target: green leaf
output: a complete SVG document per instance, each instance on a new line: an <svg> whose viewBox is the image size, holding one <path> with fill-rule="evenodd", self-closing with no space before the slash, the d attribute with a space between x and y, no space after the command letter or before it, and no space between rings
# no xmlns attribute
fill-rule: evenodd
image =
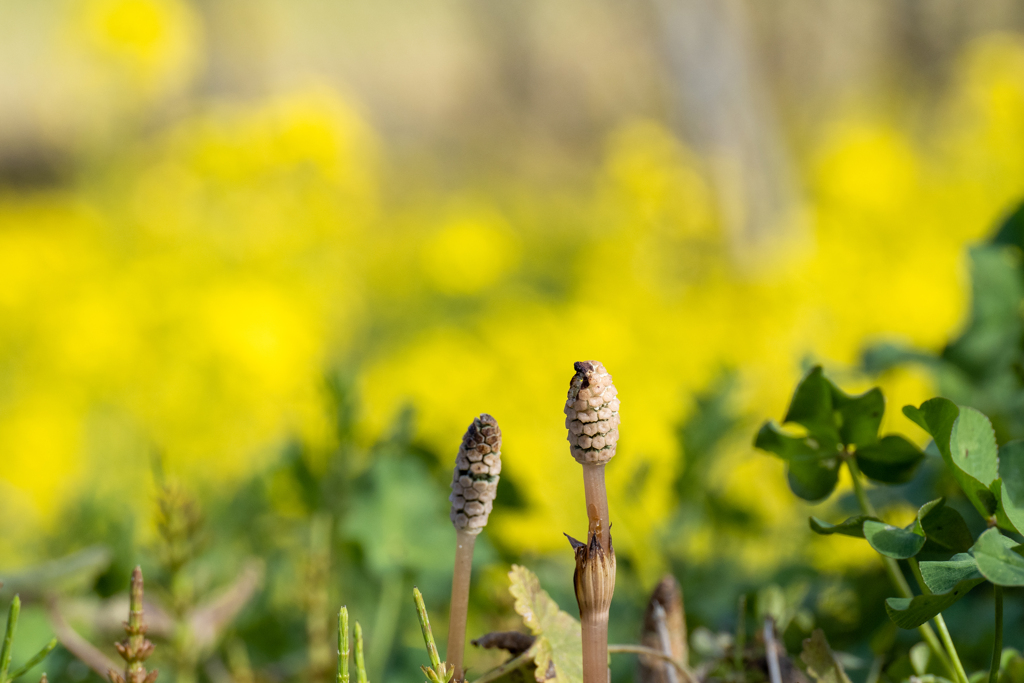
<svg viewBox="0 0 1024 683"><path fill-rule="evenodd" d="M914 556L920 551L926 540L923 534L917 532L918 528L917 521L905 529L903 529L874 520L868 520L863 523L864 536L875 550L885 556L897 559L906 559Z"/></svg>
<svg viewBox="0 0 1024 683"><path fill-rule="evenodd" d="M796 388L784 421L803 425L816 440L833 444L839 442L839 434L833 413L833 385L825 378L821 366L815 366L805 375Z"/></svg>
<svg viewBox="0 0 1024 683"><path fill-rule="evenodd" d="M864 538L863 523L867 520L879 521L875 518L864 515L858 515L849 518L838 524L831 524L814 517L809 517L809 523L812 531L821 535L830 535L837 534L854 537Z"/></svg>
<svg viewBox="0 0 1024 683"><path fill-rule="evenodd" d="M919 564L920 570L925 583L933 593L942 594L949 592L955 588L957 584L963 581L984 578L979 571L974 557L967 553L958 553L949 560L945 561L924 561Z"/></svg>
<svg viewBox="0 0 1024 683"><path fill-rule="evenodd" d="M582 683L582 639L580 623L568 614L560 610L558 606L540 586L537 576L525 567L513 565L509 575L511 582L510 592L515 600L514 608L523 619L524 623L536 637L535 674L538 683ZM554 677L547 675L553 667Z"/></svg>
<svg viewBox="0 0 1024 683"><path fill-rule="evenodd" d="M815 629L810 638L803 640L803 647L800 657L806 666L808 674L813 678L816 683L850 683L850 680L836 658L827 641L821 629Z"/></svg>
<svg viewBox="0 0 1024 683"><path fill-rule="evenodd" d="M998 476L998 457L991 425L983 414L970 408L960 408L947 399L934 397L917 408L906 405L903 410L904 414L931 434L936 447L962 489L983 518L991 516L996 511L996 497L988 488Z"/></svg>
<svg viewBox="0 0 1024 683"><path fill-rule="evenodd" d="M759 449L772 453L787 461L797 458L811 458L820 457L817 444L811 439L804 437L796 437L785 434L774 421L768 421L761 428L756 435L754 446Z"/></svg>
<svg viewBox="0 0 1024 683"><path fill-rule="evenodd" d="M875 444L878 440L878 433L884 412L885 402L882 392L877 387L857 396L847 395L832 384L832 402L835 412L840 416L839 437L841 442L848 446L853 445L859 448Z"/></svg>
<svg viewBox="0 0 1024 683"><path fill-rule="evenodd" d="M987 579L998 586L1024 586L1024 557L1014 550L1019 547L1016 542L1002 535L998 530L993 528L983 532L972 549L979 571Z"/></svg>
<svg viewBox="0 0 1024 683"><path fill-rule="evenodd" d="M812 502L820 501L830 495L837 485L839 473L839 461L838 457L823 459L819 457L811 458L794 458L789 463L787 476L790 487L794 494L803 499Z"/></svg>
<svg viewBox="0 0 1024 683"><path fill-rule="evenodd" d="M965 521L958 511L945 505L945 498L939 498L923 505L918 512L918 522L926 537L931 541L949 550L956 552L967 552L975 542Z"/></svg>
<svg viewBox="0 0 1024 683"><path fill-rule="evenodd" d="M983 577L961 581L951 591L942 594L918 595L911 599L905 598L890 598L886 600L886 610L891 620L900 627L906 629L912 629L921 625L954 604L976 586L984 581Z"/></svg>
<svg viewBox="0 0 1024 683"><path fill-rule="evenodd" d="M794 437L786 434L772 421L765 423L758 432L754 443L755 447L773 453L788 462L788 480L791 488L797 496L809 501L816 501L827 497L834 489L838 480L839 461L834 447L826 451L822 451L821 446L813 437Z"/></svg>
<svg viewBox="0 0 1024 683"><path fill-rule="evenodd" d="M902 484L911 480L918 466L924 460L924 453L906 439L897 435L889 435L874 444L858 448L855 453L858 466L867 477L878 482L893 484Z"/></svg>
<svg viewBox="0 0 1024 683"><path fill-rule="evenodd" d="M1014 441L1003 445L999 450L999 472L1001 480L1000 491L1000 505L1007 518L1017 531L1024 529L1024 441Z"/></svg>
<svg viewBox="0 0 1024 683"><path fill-rule="evenodd" d="M987 417L980 412L970 407L961 407L959 416L953 426L950 441L950 452L953 460L960 469L988 488L999 476L999 468L998 451L993 428Z"/></svg>

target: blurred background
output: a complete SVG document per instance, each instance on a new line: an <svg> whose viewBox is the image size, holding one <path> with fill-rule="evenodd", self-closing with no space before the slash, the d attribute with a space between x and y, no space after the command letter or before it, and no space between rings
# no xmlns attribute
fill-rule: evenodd
<svg viewBox="0 0 1024 683"><path fill-rule="evenodd" d="M532 566L565 610L574 614L570 551L560 532L585 533L580 467L569 457L561 411L574 360L599 359L613 374L623 403L621 444L607 474L620 568L612 638L635 642L647 594L667 570L681 578L692 628L732 629L737 595L777 584L802 616L793 629L825 624L834 645L868 656L871 637L897 637L885 624L881 565L862 541L807 534L807 507L788 493L782 463L752 450L753 430L766 417L780 418L801 369L820 361L849 392L881 384L890 402L883 430L925 438L897 409L940 391L936 371L920 364L863 364L864 349L886 343L934 354L965 327L971 306L968 247L987 238L1024 195L1024 10L1018 2L654 0L369 2L365 0L3 0L0 11L0 576L29 601L19 647L34 652L63 618L98 644L115 640L130 568L140 561L166 618L155 657L165 679L216 683L331 678L330 619L341 602L366 626L371 678L415 675L422 653L409 590L419 584L443 634L454 542L445 496L460 438L475 414L491 412L504 430L503 469L496 509L478 547L470 634L516 626L505 575L512 561ZM229 600L231 616L202 634L181 625L215 600ZM61 648L47 666L54 680L99 680ZM968 657L986 662L982 633L966 632ZM470 649L469 664L479 673L499 658ZM631 677L631 663L615 660L616 680ZM839 515L841 495L815 515Z"/></svg>

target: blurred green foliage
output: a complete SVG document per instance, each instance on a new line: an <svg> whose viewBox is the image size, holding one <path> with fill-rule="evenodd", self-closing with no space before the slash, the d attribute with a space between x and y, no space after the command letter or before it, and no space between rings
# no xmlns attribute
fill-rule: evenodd
<svg viewBox="0 0 1024 683"><path fill-rule="evenodd" d="M958 269L964 250L1023 189L1024 46L1018 36L995 32L966 45L921 121L898 106L844 104L803 137L793 163L804 193L788 219L755 242L733 233L730 220L750 207L729 198L729 164L696 152L666 120L618 108L583 161L565 162L543 136L526 149L534 173L509 173L500 159L455 181L443 165L398 152L389 129L333 86L284 87L251 99L205 98L203 14L184 0L91 0L45 5L39 42L49 78L40 80L42 130L67 144L58 164L0 171L0 543L4 600L17 590L26 601L13 661L24 662L51 637L53 603L73 627L112 656L132 566L146 569L161 680L246 683L328 679L335 607L345 602L364 628L371 681L415 674L423 659L410 590L419 586L442 633L454 539L445 503L455 443L469 416L491 410L507 433L506 462L491 525L477 545L469 634L521 626L508 590L507 566L523 562L562 609L572 614L571 555L559 533L582 528L584 517L577 467L566 454L559 408L571 362L587 356L606 361L624 392L623 444L608 481L620 561L611 640L635 643L649 589L668 570L682 581L696 658L717 659L743 619L752 635L765 614L773 614L790 653L820 625L858 683L878 653L896 653L885 672L893 681L927 669L884 613L888 590L873 550L860 539L810 536L806 505L788 494L778 461L753 454L748 434L783 402L805 356L853 391L877 380L893 404L918 403L936 393L990 415L999 443L1024 436L1023 213L1013 213L991 239L972 248L970 297ZM919 507L942 496L975 536L984 523L935 457L919 458L928 436L895 410L878 418L889 441L860 466L881 483L868 494L887 519L913 525ZM950 625L972 670L984 667L988 596L982 587L950 608ZM813 471L801 479L807 499L835 493L815 515L837 521L858 512L848 480ZM94 681L90 670L59 647L45 663L52 681ZM1020 645L1021 611L1009 589L1006 642ZM520 142L511 135L483 146L490 161ZM471 673L498 661L493 652L470 651ZM633 661L613 658L614 681L631 677ZM824 435L857 444L857 434ZM840 412L851 397L831 395Z"/></svg>

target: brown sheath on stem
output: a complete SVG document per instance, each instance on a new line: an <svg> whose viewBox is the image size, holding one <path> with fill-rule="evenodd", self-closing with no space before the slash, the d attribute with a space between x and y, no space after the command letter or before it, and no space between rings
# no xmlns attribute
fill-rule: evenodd
<svg viewBox="0 0 1024 683"><path fill-rule="evenodd" d="M481 414L468 428L459 450L453 475L450 516L457 533L457 544L453 579L446 661L454 667L454 681L460 681L464 679L463 662L473 551L476 537L486 524L495 498L501 467L500 453L501 443L501 432L495 419L487 414Z"/></svg>
<svg viewBox="0 0 1024 683"><path fill-rule="evenodd" d="M613 594L616 572L616 560L609 533L603 535L608 538L609 549L607 553L599 540L602 536L599 520L591 507L590 527L587 544L582 543L566 535L575 552L576 567L574 574L574 587L580 611L582 633L583 683L608 683L607 650L607 637L609 610Z"/></svg>

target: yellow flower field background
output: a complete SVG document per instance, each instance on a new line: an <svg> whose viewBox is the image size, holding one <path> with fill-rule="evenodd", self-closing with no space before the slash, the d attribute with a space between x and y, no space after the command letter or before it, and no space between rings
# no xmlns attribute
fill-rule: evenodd
<svg viewBox="0 0 1024 683"><path fill-rule="evenodd" d="M55 4L41 45L61 79L38 84L40 119L55 138L76 140L76 169L66 181L42 187L5 186L0 193L0 516L5 566L39 559L33 535L61 525L66 503L87 490L146 510L153 493L151 454L160 452L168 470L209 497L270 466L288 439L301 439L314 469L333 447L325 379L333 371L350 378L359 396L358 438L367 444L380 436L406 404L416 408L416 438L449 461L470 418L483 411L496 415L504 433L504 475L526 499L521 511L492 518L488 533L516 552L566 551L560 532L585 525L578 467L569 457L561 408L574 360L599 359L612 371L622 399L622 443L608 473L617 547L652 586L665 568L663 524L678 502L670 482L686 462L674 430L693 411L693 398L725 371L737 372L736 409L749 420L731 438L707 485L755 510L767 530L732 540L731 550L752 573L804 551L821 570L872 559L852 541L806 539L805 510L786 489L782 463L752 450L753 427L761 419L780 416L806 360L821 361L852 389L871 386L856 370L860 352L872 341L893 340L937 350L963 325L969 299L966 247L982 238L1024 194L1024 40L1010 33L986 33L960 50L953 75L924 117L898 116L899 106L856 102L825 117L795 160L801 193L788 222L760 242L738 246L721 215L707 163L665 119L627 114L601 135L602 146L561 182L497 171L450 184L397 154L358 96L327 79L311 78L255 97L200 99L201 104L166 109L199 81L204 65L202 17L180 0L97 0ZM926 373L901 369L879 378L891 404L883 427L924 443L924 434L895 409L932 395ZM699 532L684 542L695 562L716 550ZM61 116L66 107L81 110L73 129ZM280 492L280 514L290 514L287 492Z"/></svg>

